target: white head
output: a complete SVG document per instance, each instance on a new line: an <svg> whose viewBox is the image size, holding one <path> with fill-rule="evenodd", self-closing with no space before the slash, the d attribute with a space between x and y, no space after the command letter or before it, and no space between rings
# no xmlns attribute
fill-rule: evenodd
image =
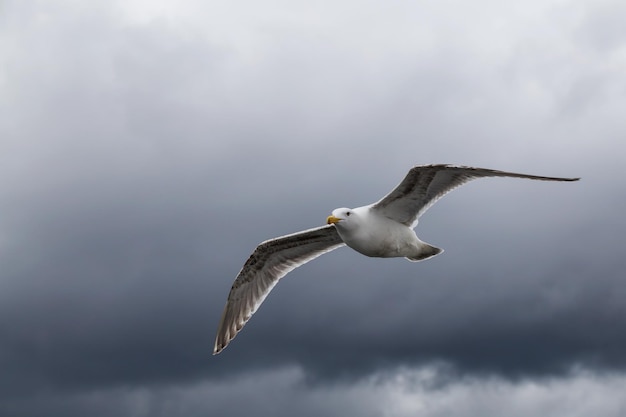
<svg viewBox="0 0 626 417"><path fill-rule="evenodd" d="M335 224L335 226L345 228L353 228L357 226L358 222L359 215L354 209L346 208L338 208L333 210L331 215L327 219L327 224Z"/></svg>

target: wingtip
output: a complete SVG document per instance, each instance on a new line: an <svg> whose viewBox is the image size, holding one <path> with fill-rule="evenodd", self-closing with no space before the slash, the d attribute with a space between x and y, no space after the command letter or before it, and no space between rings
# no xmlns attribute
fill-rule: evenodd
<svg viewBox="0 0 626 417"><path fill-rule="evenodd" d="M215 342L214 349L212 355L216 355L223 351L224 349L228 344L228 342L225 343L222 339L221 341L220 338L217 338Z"/></svg>

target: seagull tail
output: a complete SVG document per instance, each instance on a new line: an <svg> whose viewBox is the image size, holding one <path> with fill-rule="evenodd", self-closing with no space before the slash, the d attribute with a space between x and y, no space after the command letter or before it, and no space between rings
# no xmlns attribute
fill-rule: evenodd
<svg viewBox="0 0 626 417"><path fill-rule="evenodd" d="M405 258L412 262L416 262L428 259L437 255L443 252L443 249L442 249L420 241L415 253Z"/></svg>

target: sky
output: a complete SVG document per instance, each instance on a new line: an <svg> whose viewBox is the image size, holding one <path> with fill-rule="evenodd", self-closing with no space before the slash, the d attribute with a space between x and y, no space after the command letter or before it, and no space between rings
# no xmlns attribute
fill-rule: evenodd
<svg viewBox="0 0 626 417"><path fill-rule="evenodd" d="M0 10L0 414L14 417L270 415L275 416L502 416L623 416L626 410L626 292L623 209L626 205L624 108L626 104L626 3L615 0L443 1L286 1L4 0ZM238 337L218 356L211 355L219 318L232 282L250 253L263 240L321 225L334 208L367 205L389 192L413 165L451 163L541 175L583 178L577 183L551 183L512 179L485 179L472 182L446 196L423 216L416 230L421 239L446 251L426 262L368 258L343 247L295 270L281 281Z"/></svg>

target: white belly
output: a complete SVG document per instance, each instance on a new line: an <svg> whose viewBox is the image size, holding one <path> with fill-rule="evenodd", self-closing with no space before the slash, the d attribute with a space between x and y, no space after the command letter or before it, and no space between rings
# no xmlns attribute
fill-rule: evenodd
<svg viewBox="0 0 626 417"><path fill-rule="evenodd" d="M412 229L389 219L385 219L381 221L367 223L367 227L360 227L354 230L341 230L344 228L338 227L337 229L341 237L347 245L358 252L371 257L409 257L414 255L419 249L419 240Z"/></svg>

